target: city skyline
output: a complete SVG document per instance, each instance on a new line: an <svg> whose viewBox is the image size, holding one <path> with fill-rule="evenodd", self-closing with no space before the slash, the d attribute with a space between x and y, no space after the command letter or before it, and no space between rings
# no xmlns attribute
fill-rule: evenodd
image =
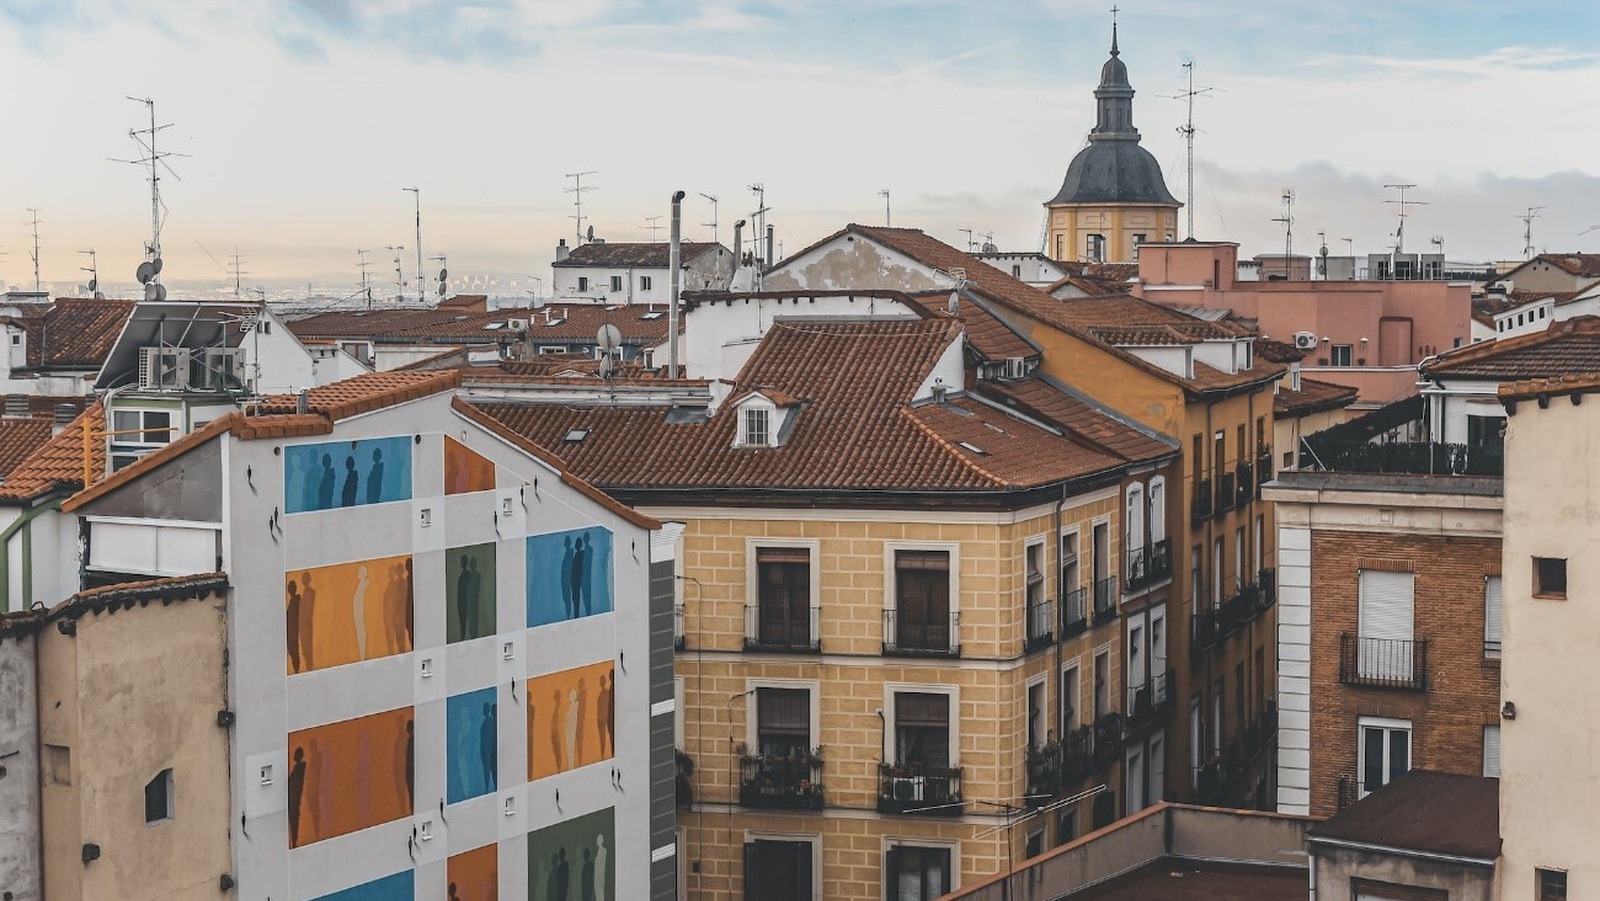
<svg viewBox="0 0 1600 901"><path fill-rule="evenodd" d="M670 193L686 190L685 237L710 238L711 196L717 196L720 240L756 205L748 184L763 182L780 244L790 253L851 221L881 224L887 188L895 221L960 245L968 228L1008 250L1038 250L1043 208L1092 123L1091 91L1110 38L1109 10L1085 1L1012 4L999 16L944 2L873 4L860 9L826 0L699 6L685 13L641 3L375 3L306 0L193 9L186 4L53 3L0 1L0 50L18 67L56 77L9 80L5 101L24 136L11 142L0 186L0 282L32 287L28 207L41 211L41 280L60 288L84 281L82 249L96 248L104 288L130 287L141 241L148 239L148 188L136 169L107 161L135 152L126 134L143 114L125 95L152 96L179 179L164 178L166 276L174 285L227 284L234 249L244 258L245 285L292 282L353 292L358 248L367 248L376 296L394 293L392 245L400 245L409 294L416 293L413 199L402 188L421 186L425 256L448 255L452 276L546 281L556 239L576 236L566 172L598 170L585 197L585 221L610 240L651 240L653 216L664 241ZM1196 103L1198 237L1240 241L1243 254L1282 252L1280 189L1296 188L1295 251L1314 252L1321 231L1333 253L1386 251L1396 222L1389 182L1417 183L1406 249L1423 251L1439 235L1451 260L1509 259L1522 253L1524 209L1544 206L1534 225L1535 250L1596 250L1600 230L1582 236L1600 196L1600 180L1582 155L1595 127L1566 112L1570 86L1600 76L1600 57L1583 46L1600 13L1574 4L1542 3L1511 10L1475 2L1443 19L1422 4L1356 4L1289 15L1260 3L1212 4L1203 15L1168 0L1124 5L1120 44L1136 91L1135 120L1175 195L1183 197L1182 60L1195 60L1197 84L1215 89Z"/></svg>

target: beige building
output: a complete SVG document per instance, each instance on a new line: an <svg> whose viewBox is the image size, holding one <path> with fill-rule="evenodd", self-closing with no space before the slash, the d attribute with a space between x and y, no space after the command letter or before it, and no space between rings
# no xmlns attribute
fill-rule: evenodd
<svg viewBox="0 0 1600 901"><path fill-rule="evenodd" d="M1594 854L1595 810L1600 801L1592 750L1599 725L1583 700L1600 675L1600 660L1594 653L1594 637L1600 626L1592 580L1598 540L1593 525L1600 499L1594 480L1594 449L1600 433L1596 391L1600 391L1600 375L1592 374L1509 384L1499 392L1507 414L1505 444L1504 634L1500 823L1503 842L1497 896L1504 899L1590 897L1600 883L1600 862Z"/></svg>

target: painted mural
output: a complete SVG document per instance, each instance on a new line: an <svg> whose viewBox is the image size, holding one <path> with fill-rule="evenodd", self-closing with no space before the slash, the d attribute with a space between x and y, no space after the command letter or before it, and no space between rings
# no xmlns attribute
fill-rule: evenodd
<svg viewBox="0 0 1600 901"><path fill-rule="evenodd" d="M289 675L408 652L413 649L413 583L412 562L410 556L396 556L290 571L285 576L287 665Z"/></svg>
<svg viewBox="0 0 1600 901"><path fill-rule="evenodd" d="M450 804L496 791L497 786L497 762L498 740L497 732L496 687L491 687L447 698L447 797Z"/></svg>
<svg viewBox="0 0 1600 901"><path fill-rule="evenodd" d="M406 707L294 732L289 735L288 817L291 847L298 847L412 815L415 763L413 708Z"/></svg>
<svg viewBox="0 0 1600 901"><path fill-rule="evenodd" d="M607 661L532 678L527 683L528 733L528 771L531 779L538 779L614 757L615 695L614 663Z"/></svg>
<svg viewBox="0 0 1600 901"><path fill-rule="evenodd" d="M608 808L531 832L528 837L529 901L616 901L616 872L614 808Z"/></svg>
<svg viewBox="0 0 1600 901"><path fill-rule="evenodd" d="M498 847L493 843L473 850L452 856L447 861L447 901L498 901Z"/></svg>
<svg viewBox="0 0 1600 901"><path fill-rule="evenodd" d="M496 545L492 543L448 549L446 553L446 580L447 642L452 643L491 635L497 633L496 604Z"/></svg>
<svg viewBox="0 0 1600 901"><path fill-rule="evenodd" d="M414 871L408 870L319 897L312 901L396 901L414 898Z"/></svg>
<svg viewBox="0 0 1600 901"><path fill-rule="evenodd" d="M473 451L460 442L445 436L444 471L445 494L449 495L489 490L495 488L495 466L492 461Z"/></svg>
<svg viewBox="0 0 1600 901"><path fill-rule="evenodd" d="M290 446L285 448L285 509L289 514L406 500L412 497L412 438L408 436Z"/></svg>
<svg viewBox="0 0 1600 901"><path fill-rule="evenodd" d="M526 545L527 565L527 625L531 627L566 621L611 611L613 590L612 535L608 529L595 527L528 537Z"/></svg>

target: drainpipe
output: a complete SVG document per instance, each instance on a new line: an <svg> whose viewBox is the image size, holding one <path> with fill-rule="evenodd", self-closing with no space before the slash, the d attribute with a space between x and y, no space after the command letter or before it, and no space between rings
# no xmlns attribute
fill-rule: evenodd
<svg viewBox="0 0 1600 901"><path fill-rule="evenodd" d="M46 858L44 819L45 805L43 790L45 784L42 733L42 716L43 706L41 668L42 659L41 655L42 633L49 623L44 623L32 634L34 663L33 670L35 706L34 736L32 742L34 751L37 801L36 826L38 865L38 886L41 900L46 896L45 862Z"/></svg>
<svg viewBox="0 0 1600 901"><path fill-rule="evenodd" d="M1065 724L1061 717L1062 709L1066 699L1060 697L1061 683L1062 644L1064 640L1064 606L1067 589L1061 578L1063 562L1061 540L1064 507L1068 499L1068 487L1063 483L1060 498L1054 506L1053 518L1057 584L1057 605L1055 613L1055 621L1052 625L1055 635L1053 654L1053 669L1046 690L1046 696L1049 697L1049 682L1055 682L1057 701L1052 714L1056 727L1055 731L1058 742L1065 740Z"/></svg>
<svg viewBox="0 0 1600 901"><path fill-rule="evenodd" d="M679 344L681 260L681 205L686 193L680 190L671 195L671 220L669 246L669 270L670 300L668 345L669 349L669 378L677 378L679 373Z"/></svg>

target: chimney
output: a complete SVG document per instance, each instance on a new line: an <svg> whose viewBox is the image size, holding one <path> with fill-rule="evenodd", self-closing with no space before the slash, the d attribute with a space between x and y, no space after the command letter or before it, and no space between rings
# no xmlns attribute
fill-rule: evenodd
<svg viewBox="0 0 1600 901"><path fill-rule="evenodd" d="M569 257L570 250L564 238L558 240L555 259L558 262L564 261Z"/></svg>
<svg viewBox="0 0 1600 901"><path fill-rule="evenodd" d="M8 419L17 418L29 418L31 414L28 396L20 394L6 394L4 408L4 417Z"/></svg>
<svg viewBox="0 0 1600 901"><path fill-rule="evenodd" d="M746 220L741 219L736 222L734 227L733 250L735 259L734 266L736 270L744 265L742 238L744 225Z"/></svg>
<svg viewBox="0 0 1600 901"><path fill-rule="evenodd" d="M78 411L72 404L63 403L55 405L53 412L52 434L58 434L77 417Z"/></svg>
<svg viewBox="0 0 1600 901"><path fill-rule="evenodd" d="M668 335L669 361L668 378L677 378L679 373L679 339L681 263L681 205L686 193L680 190L672 194L669 248L669 281L670 289Z"/></svg>
<svg viewBox="0 0 1600 901"><path fill-rule="evenodd" d="M309 413L309 389L301 389L296 398L296 412L302 414Z"/></svg>
<svg viewBox="0 0 1600 901"><path fill-rule="evenodd" d="M768 225L766 229L765 244L765 264L763 269L769 269L775 264L774 253L774 246L775 226Z"/></svg>

